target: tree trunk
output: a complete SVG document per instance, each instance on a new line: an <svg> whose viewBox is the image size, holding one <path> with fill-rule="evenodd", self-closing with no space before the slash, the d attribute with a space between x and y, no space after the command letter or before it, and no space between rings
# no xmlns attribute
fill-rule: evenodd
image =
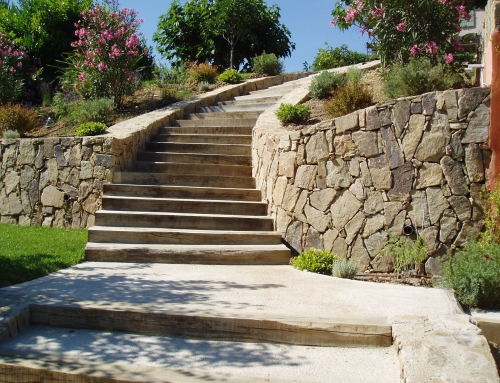
<svg viewBox="0 0 500 383"><path fill-rule="evenodd" d="M230 55L230 69L233 69L233 63L234 47L234 43L231 44Z"/></svg>

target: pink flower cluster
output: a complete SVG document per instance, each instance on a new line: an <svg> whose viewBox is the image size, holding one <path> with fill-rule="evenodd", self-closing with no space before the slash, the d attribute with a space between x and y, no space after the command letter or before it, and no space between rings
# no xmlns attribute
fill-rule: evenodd
<svg viewBox="0 0 500 383"><path fill-rule="evenodd" d="M370 11L371 14L374 19L378 19L382 18L383 15L386 10L386 7L378 7L380 8L375 8Z"/></svg>
<svg viewBox="0 0 500 383"><path fill-rule="evenodd" d="M22 60L29 58L25 51L25 47L16 47L14 44L4 33L0 32L0 71L6 70L12 74L23 68L23 64Z"/></svg>
<svg viewBox="0 0 500 383"><path fill-rule="evenodd" d="M406 22L402 22L398 24L397 23L396 29L399 31L405 32L407 30L407 26Z"/></svg>

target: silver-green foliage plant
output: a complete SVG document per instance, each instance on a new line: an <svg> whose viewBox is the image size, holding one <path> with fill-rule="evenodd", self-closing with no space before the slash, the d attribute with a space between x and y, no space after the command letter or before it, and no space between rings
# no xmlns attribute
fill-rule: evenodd
<svg viewBox="0 0 500 383"><path fill-rule="evenodd" d="M284 67L283 61L278 58L275 54L271 53L272 54L266 54L265 51L262 55L254 57L252 61L253 72L259 74L267 75L270 76L274 76L279 74L283 71Z"/></svg>
<svg viewBox="0 0 500 383"><path fill-rule="evenodd" d="M306 270L312 272L323 274L330 274L332 270L332 265L333 261L338 259L337 255L329 251L325 250L319 250L311 248L307 251L302 253L296 257L292 258L291 262L292 266L300 270Z"/></svg>
<svg viewBox="0 0 500 383"><path fill-rule="evenodd" d="M394 270L397 274L408 273L412 270L418 270L420 265L427 258L427 246L422 236L418 236L415 242L408 237L400 236L395 236L390 230L388 233L388 240L386 244L386 253L394 258Z"/></svg>
<svg viewBox="0 0 500 383"><path fill-rule="evenodd" d="M88 122L80 125L75 132L75 136L92 136L102 134L106 131L107 127L105 124L97 122Z"/></svg>
<svg viewBox="0 0 500 383"><path fill-rule="evenodd" d="M332 276L345 279L353 279L356 275L358 271L358 267L356 263L349 259L339 259L333 261L332 266Z"/></svg>
<svg viewBox="0 0 500 383"><path fill-rule="evenodd" d="M321 99L327 98L331 95L331 91L336 89L347 84L347 76L343 73L336 73L325 71L313 78L309 89L311 97Z"/></svg>
<svg viewBox="0 0 500 383"><path fill-rule="evenodd" d="M83 100L73 93L65 94L59 93L54 96L54 108L57 116L70 123L79 124L89 122L96 122L107 123L112 120L112 113L115 107L113 99L106 98Z"/></svg>
<svg viewBox="0 0 500 383"><path fill-rule="evenodd" d="M311 114L311 108L305 105L301 104L297 105L287 104L282 103L278 109L275 113L279 121L284 125L291 123L304 123L310 118Z"/></svg>
<svg viewBox="0 0 500 383"><path fill-rule="evenodd" d="M6 139L11 139L20 138L20 133L16 130L6 130L3 134L3 138Z"/></svg>
<svg viewBox="0 0 500 383"><path fill-rule="evenodd" d="M198 90L202 91L206 91L210 89L210 83L206 81L203 81L199 82L197 86L198 86Z"/></svg>

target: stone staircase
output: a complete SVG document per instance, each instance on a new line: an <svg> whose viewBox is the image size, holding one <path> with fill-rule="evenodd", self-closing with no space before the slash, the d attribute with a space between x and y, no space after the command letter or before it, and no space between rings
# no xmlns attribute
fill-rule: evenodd
<svg viewBox="0 0 500 383"><path fill-rule="evenodd" d="M281 236L273 230L273 221L267 214L267 204L261 202L261 194L255 187L255 181L252 177L251 148L252 130L259 115L294 87L287 84L258 91L207 107L202 107L176 121L175 126L164 127L146 143L145 150L137 153L137 159L128 171L115 174L113 184L105 185L101 211L96 212L96 226L90 228L86 256L88 261L191 263L216 264L288 264L292 252L281 242Z"/></svg>

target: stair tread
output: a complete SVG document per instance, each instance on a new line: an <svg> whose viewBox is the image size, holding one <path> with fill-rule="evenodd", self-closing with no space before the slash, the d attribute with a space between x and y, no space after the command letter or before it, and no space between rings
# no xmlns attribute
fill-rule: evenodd
<svg viewBox="0 0 500 383"><path fill-rule="evenodd" d="M108 196L104 195L103 198L110 199L136 200L140 200L142 201L146 200L163 201L192 202L208 203L212 202L217 203L240 204L261 205L268 205L264 202L260 201L250 201L228 200L207 199L179 198L157 197L147 197L125 196Z"/></svg>
<svg viewBox="0 0 500 383"><path fill-rule="evenodd" d="M252 219L267 219L271 220L271 217L266 216L250 215L221 214L217 214L207 213L208 214L200 213L192 213L170 212L144 211L117 211L113 210L101 209L96 212L96 214L122 214L144 216L144 215L163 216L172 216L195 217L202 217L225 218L232 218L245 219L243 218Z"/></svg>
<svg viewBox="0 0 500 383"><path fill-rule="evenodd" d="M190 229L166 228L159 228L137 227L124 227L102 226L94 226L89 228L89 231L111 231L115 232L119 231L134 232L155 232L153 231L164 233L181 233L208 234L241 235L280 236L276 231L242 231L212 230ZM258 245L261 246L270 246L268 245ZM209 246L207 245L199 245L202 246ZM219 245L222 246L228 246L226 245Z"/></svg>
<svg viewBox="0 0 500 383"><path fill-rule="evenodd" d="M148 248L160 250L169 249L178 251L186 248L186 250L194 249L198 250L218 250L222 249L229 250L245 250L249 252L254 251L262 252L267 250L270 251L283 250L290 251L284 244L268 245L250 245L246 244L238 245L211 245L203 244L199 245L183 244L137 244L115 243L102 243L88 242L86 248L89 249L109 248L122 249L133 249Z"/></svg>

